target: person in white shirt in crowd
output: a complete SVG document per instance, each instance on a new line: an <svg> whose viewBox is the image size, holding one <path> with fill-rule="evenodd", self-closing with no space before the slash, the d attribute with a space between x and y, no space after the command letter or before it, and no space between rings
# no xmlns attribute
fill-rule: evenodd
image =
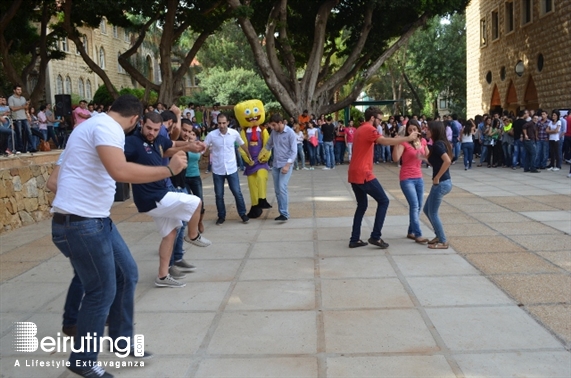
<svg viewBox="0 0 571 378"><path fill-rule="evenodd" d="M552 111L551 121L546 129L546 133L548 134L550 163L547 169L551 171L559 171L561 168L560 150L559 145L560 141L561 123L560 117L558 111Z"/></svg>

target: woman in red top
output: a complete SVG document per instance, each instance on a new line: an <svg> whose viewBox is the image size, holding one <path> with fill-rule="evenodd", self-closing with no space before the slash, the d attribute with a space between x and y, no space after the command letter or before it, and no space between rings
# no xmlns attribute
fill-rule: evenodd
<svg viewBox="0 0 571 378"><path fill-rule="evenodd" d="M334 148L335 162L338 165L344 163L344 157L346 148L345 141L346 130L343 121L339 121L339 123L336 132Z"/></svg>
<svg viewBox="0 0 571 378"><path fill-rule="evenodd" d="M422 159L428 155L428 150L426 140L420 135L420 126L416 120L410 120L405 132L405 136L409 136L414 132L418 132L418 138L410 142L404 142L396 146L393 151L393 161L398 161L402 158L400 174L399 176L401 189L406 198L409 205L409 222L407 238L414 240L418 243L425 243L429 240L422 237L419 217L423 202L424 188L423 176L421 168Z"/></svg>

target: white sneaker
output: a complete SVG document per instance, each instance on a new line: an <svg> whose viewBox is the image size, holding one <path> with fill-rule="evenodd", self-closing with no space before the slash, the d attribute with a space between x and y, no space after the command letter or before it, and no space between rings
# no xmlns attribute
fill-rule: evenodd
<svg viewBox="0 0 571 378"><path fill-rule="evenodd" d="M323 167L322 170L329 170L332 168L327 167Z"/></svg>
<svg viewBox="0 0 571 378"><path fill-rule="evenodd" d="M571 178L571 173L569 173L567 177L570 178Z"/></svg>
<svg viewBox="0 0 571 378"><path fill-rule="evenodd" d="M199 234L197 238L198 239L193 240L188 237L188 235L184 236L184 241L191 244L201 247L207 247L211 245L212 244L210 240L206 239L206 238Z"/></svg>
<svg viewBox="0 0 571 378"><path fill-rule="evenodd" d="M552 167L546 169L549 171L553 171L555 169Z"/></svg>
<svg viewBox="0 0 571 378"><path fill-rule="evenodd" d="M166 287L177 288L181 288L186 286L186 284L178 281L176 280L169 274L162 280L158 277L156 277L155 281L155 285L158 287Z"/></svg>
<svg viewBox="0 0 571 378"><path fill-rule="evenodd" d="M309 168L305 167L303 167L302 170L309 170Z"/></svg>
<svg viewBox="0 0 571 378"><path fill-rule="evenodd" d="M555 171L559 171L561 169L556 167L551 170Z"/></svg>

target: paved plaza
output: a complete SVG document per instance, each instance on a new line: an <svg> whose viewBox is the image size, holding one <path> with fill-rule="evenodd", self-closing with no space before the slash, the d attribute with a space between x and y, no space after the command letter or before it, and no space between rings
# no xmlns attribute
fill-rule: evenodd
<svg viewBox="0 0 571 378"><path fill-rule="evenodd" d="M295 171L290 182L290 212L293 218L283 225L272 220L279 214L270 178L267 198L275 207L247 225L240 223L230 191L226 188L227 222L217 227L211 175L203 176L207 212L205 236L214 242L210 248L187 247L185 258L199 268L187 276L183 289L155 288L160 238L150 217L138 214L131 200L113 205L112 216L139 265L139 282L136 295L136 333L144 335L145 348L156 355L142 367L105 368L117 377L538 377L571 377L571 179L567 179L568 164L562 171L525 174L520 170L476 168L466 172L460 163L450 168L454 187L442 204L441 215L452 248L433 251L406 238L409 210L399 186L397 166L388 163L375 166L376 174L391 200L382 238L391 245L386 251L370 246L349 250L348 244L355 203L344 164L331 171ZM60 332L63 303L72 274L70 264L52 244L50 220L0 235L1 377L73 377L65 368L25 367L25 361L65 361L69 353L16 353L13 346L13 321L36 322L40 339ZM372 201L363 226L362 240L369 238L376 206ZM434 237L424 214L421 224L425 237ZM121 360L109 353L101 353L100 361ZM424 168L425 184L429 185L431 171ZM241 178L242 190L249 199L245 178Z"/></svg>

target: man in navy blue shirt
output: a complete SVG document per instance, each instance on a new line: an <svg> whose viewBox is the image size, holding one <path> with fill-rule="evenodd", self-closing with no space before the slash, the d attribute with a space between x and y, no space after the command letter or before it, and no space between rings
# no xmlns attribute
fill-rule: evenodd
<svg viewBox="0 0 571 378"><path fill-rule="evenodd" d="M158 276L155 280L155 285L161 287L182 287L186 285L169 275L169 267L174 243L178 230L184 221L188 221L188 230L184 240L189 243L202 247L207 247L212 243L198 233L198 226L200 211L196 211L201 205L200 199L193 195L169 191L166 180L160 180L150 183L133 185L133 195L135 204L140 213L145 213L153 217L162 239L159 249L160 262ZM182 154L186 156L185 151L200 152L205 151L205 146L201 141L189 142L175 142L158 134L163 124L160 114L149 112L144 115L142 129L125 139L125 155L128 161L151 166L163 166L163 159L177 154ZM166 168L170 169L167 164Z"/></svg>

